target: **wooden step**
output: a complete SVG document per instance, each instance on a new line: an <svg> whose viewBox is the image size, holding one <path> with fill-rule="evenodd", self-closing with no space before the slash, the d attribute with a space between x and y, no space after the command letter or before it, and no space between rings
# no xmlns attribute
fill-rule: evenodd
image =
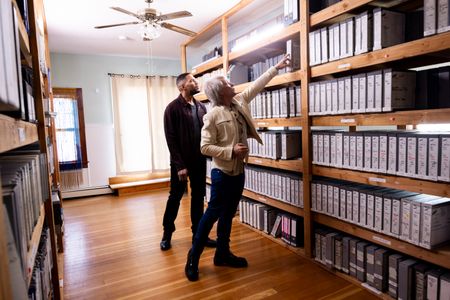
<svg viewBox="0 0 450 300"><path fill-rule="evenodd" d="M170 178L160 178L148 180L143 180L139 181L122 183L114 184L110 184L110 188L113 190L117 190L119 196L127 195L142 192L164 188L170 187Z"/></svg>

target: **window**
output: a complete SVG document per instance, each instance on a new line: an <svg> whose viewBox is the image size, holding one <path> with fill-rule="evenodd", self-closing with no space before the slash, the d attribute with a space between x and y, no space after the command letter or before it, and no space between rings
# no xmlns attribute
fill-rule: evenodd
<svg viewBox="0 0 450 300"><path fill-rule="evenodd" d="M82 92L81 88L53 88L53 109L56 114L55 121L57 150L60 171L87 168L88 163L86 145Z"/></svg>

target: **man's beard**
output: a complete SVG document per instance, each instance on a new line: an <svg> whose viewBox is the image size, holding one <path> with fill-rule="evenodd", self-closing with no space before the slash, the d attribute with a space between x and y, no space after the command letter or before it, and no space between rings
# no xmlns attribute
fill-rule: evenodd
<svg viewBox="0 0 450 300"><path fill-rule="evenodd" d="M193 89L190 91L190 95L193 96L201 91L198 90L200 89Z"/></svg>

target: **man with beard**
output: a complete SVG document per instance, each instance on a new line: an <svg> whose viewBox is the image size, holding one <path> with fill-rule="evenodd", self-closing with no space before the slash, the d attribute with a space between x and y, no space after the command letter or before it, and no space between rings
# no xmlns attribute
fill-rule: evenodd
<svg viewBox="0 0 450 300"><path fill-rule="evenodd" d="M190 211L193 237L197 229L198 224L203 214L205 190L206 162L206 158L202 155L200 151L201 129L203 125L203 117L206 113L206 107L192 97L199 92L199 86L197 81L191 73L182 73L177 77L176 84L181 94L166 107L164 115L164 129L167 143L170 153L171 176L169 197L167 202L163 220L163 237L159 247L164 251L171 249L171 242L172 234L175 230L175 220L177 216L181 199L186 189L187 183L187 179L189 176L191 191L191 207ZM208 239L206 246L215 247L216 241Z"/></svg>

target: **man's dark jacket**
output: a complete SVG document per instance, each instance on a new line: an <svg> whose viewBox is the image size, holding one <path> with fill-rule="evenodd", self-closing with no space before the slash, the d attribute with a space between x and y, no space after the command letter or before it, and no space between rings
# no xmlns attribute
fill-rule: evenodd
<svg viewBox="0 0 450 300"><path fill-rule="evenodd" d="M185 101L181 94L176 99L169 103L165 110L164 117L164 128L166 139L170 153L170 159L172 164L179 170L194 166L200 160L204 160L205 158L200 151L200 140L193 142L195 138L193 131L194 127L191 111L191 105ZM195 100L193 101L197 108L197 115L199 122L199 129L203 128L203 117L206 113L206 109L205 105ZM199 132L197 136L201 136Z"/></svg>

